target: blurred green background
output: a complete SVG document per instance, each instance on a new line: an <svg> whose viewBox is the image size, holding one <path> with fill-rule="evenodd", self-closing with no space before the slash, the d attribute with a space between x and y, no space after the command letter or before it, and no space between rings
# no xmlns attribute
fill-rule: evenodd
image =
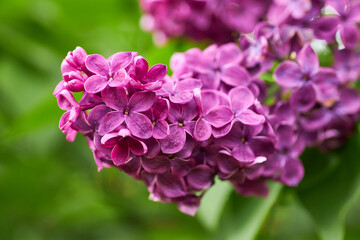
<svg viewBox="0 0 360 240"><path fill-rule="evenodd" d="M340 236L345 228L345 239L360 239L359 166L349 165L355 171L348 180L349 173L338 179L338 170L339 159L328 161L328 157L316 152L309 152L308 163L322 159L309 181L304 180L305 186L298 189L282 188L278 185L272 185L273 193L269 199L244 198L235 194L228 185L220 185L205 199L198 217L189 217L179 212L176 206L149 201L145 186L115 169L105 169L98 173L91 153L83 137L78 136L75 143L68 143L58 128L58 121L62 113L52 95L53 89L61 79L60 64L66 53L81 45L89 54L97 53L107 56L119 51L135 51L147 58L150 64L161 63L167 64L173 52L186 50L195 43L175 41L160 49L153 45L151 35L142 31L139 26L140 11L136 0L113 0L91 1L63 0L27 0L4 1L0 3L0 197L0 240L68 239L85 240L98 239L112 240L119 239L236 239L251 239L256 235L258 239L320 239L337 233L331 233L335 225L325 223L328 232L319 235L318 217L334 205L339 211L325 218L340 218ZM324 182L332 174L337 188L329 183L323 188L340 189L332 194L344 196L340 192L346 189L346 200L329 197L325 193L319 197L311 187ZM328 208L314 216L311 206L324 205ZM357 154L350 151L350 158Z"/></svg>

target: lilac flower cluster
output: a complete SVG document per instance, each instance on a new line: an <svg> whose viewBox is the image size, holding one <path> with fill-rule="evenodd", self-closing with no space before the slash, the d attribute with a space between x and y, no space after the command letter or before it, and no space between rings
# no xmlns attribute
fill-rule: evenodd
<svg viewBox="0 0 360 240"><path fill-rule="evenodd" d="M177 204L180 211L193 216L199 207L201 198L214 182L215 177L230 181L238 193L247 196L266 196L268 192L267 181L277 181L289 186L296 186L303 178L305 172L299 157L306 147L317 147L325 151L339 148L351 134L360 116L360 97L354 85L360 75L359 29L360 1L340 0L264 0L260 1L218 0L195 0L155 1L141 0L141 5L145 12L142 21L145 28L154 32L159 44L174 36L189 36L196 40L210 39L223 45L212 44L204 50L194 48L182 53L174 53L170 61L172 76L167 75L167 66L160 64L149 67L148 62L135 52L116 53L107 59L100 55L89 55L80 47L68 53L61 66L63 79L54 90L60 108L66 111L61 117L59 126L69 141L73 141L78 133L83 133L93 154L99 171L105 167L115 167L146 184L152 200ZM326 67L321 66L319 57L311 45L314 39L322 40L335 61ZM233 32L253 34L241 35L234 43ZM82 98L77 101L73 95L78 92L82 93Z"/></svg>
<svg viewBox="0 0 360 240"><path fill-rule="evenodd" d="M154 41L159 45L164 44L170 37L180 37L187 36L197 41L211 39L218 43L224 43L233 41L237 33L251 33L256 23L263 19L265 13L271 3L271 0L178 0L161 0L157 1L149 0L139 0L140 6L144 12L141 21L141 25L144 30L154 33Z"/></svg>
<svg viewBox="0 0 360 240"><path fill-rule="evenodd" d="M265 180L269 179L281 181L288 185L296 185L303 177L303 169L297 157L301 151L291 151L291 157L287 158L282 155L289 144L297 144L296 140L288 143L286 136L279 142L272 126L268 110L261 105L259 100L264 90L259 80L253 79L245 67L240 64L246 59L236 44L228 44L220 47L213 45L204 50L192 49L184 53L175 54L171 62L173 76L167 76L167 66L159 64L149 68L147 61L136 53L117 53L106 59L100 55L87 55L83 49L78 47L66 57L62 64L63 81L59 83L54 92L61 109L66 110L60 120L60 128L70 141L74 140L77 133L84 133L99 170L105 167L115 167L144 182L151 194L151 199L164 202L176 202L181 212L193 215L199 206L201 197L212 184L217 174L222 180L231 180L239 193L246 195L266 196L268 191ZM74 92L83 92L82 98L77 102L73 95ZM274 130L282 132L290 126L280 125ZM276 162L276 169L269 161Z"/></svg>

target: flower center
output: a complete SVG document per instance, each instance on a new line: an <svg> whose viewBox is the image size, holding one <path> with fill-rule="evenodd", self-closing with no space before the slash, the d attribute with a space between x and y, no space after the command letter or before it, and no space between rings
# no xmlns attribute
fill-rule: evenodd
<svg viewBox="0 0 360 240"><path fill-rule="evenodd" d="M174 160L175 160L175 158L173 154L170 154L168 155L169 159Z"/></svg>
<svg viewBox="0 0 360 240"><path fill-rule="evenodd" d="M113 81L114 80L111 76L109 79L109 81Z"/></svg>
<svg viewBox="0 0 360 240"><path fill-rule="evenodd" d="M154 121L152 123L154 127L156 124L156 122Z"/></svg>
<svg viewBox="0 0 360 240"><path fill-rule="evenodd" d="M245 138L243 136L241 139L242 143L246 142L245 141Z"/></svg>
<svg viewBox="0 0 360 240"><path fill-rule="evenodd" d="M129 115L129 110L127 108L124 113L125 115Z"/></svg>
<svg viewBox="0 0 360 240"><path fill-rule="evenodd" d="M178 125L179 127L183 127L184 126L182 122L179 122Z"/></svg>

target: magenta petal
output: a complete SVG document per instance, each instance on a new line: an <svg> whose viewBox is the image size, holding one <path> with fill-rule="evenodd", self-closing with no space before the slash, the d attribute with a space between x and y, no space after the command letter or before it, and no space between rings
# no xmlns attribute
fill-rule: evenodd
<svg viewBox="0 0 360 240"><path fill-rule="evenodd" d="M227 175L232 173L240 167L240 165L238 161L234 158L231 156L227 154L219 153L216 159L217 166L222 173L227 174Z"/></svg>
<svg viewBox="0 0 360 240"><path fill-rule="evenodd" d="M293 88L301 86L303 83L303 74L300 69L298 65L294 62L290 61L284 61L275 69L274 76L277 83L281 86L287 88Z"/></svg>
<svg viewBox="0 0 360 240"><path fill-rule="evenodd" d="M101 91L106 87L108 83L108 79L105 77L97 75L94 75L90 77L85 81L84 86L85 91L89 93L97 93Z"/></svg>
<svg viewBox="0 0 360 240"><path fill-rule="evenodd" d="M147 146L143 142L133 138L128 138L127 141L131 152L135 155L140 156L146 153L147 151Z"/></svg>
<svg viewBox="0 0 360 240"><path fill-rule="evenodd" d="M185 184L183 179L182 178L178 178L169 173L165 173L157 176L157 185L159 189L160 192L165 196L171 198L175 198L180 197L185 195Z"/></svg>
<svg viewBox="0 0 360 240"><path fill-rule="evenodd" d="M229 96L232 108L235 113L237 112L241 112L250 107L254 103L255 99L254 95L252 93L248 88L244 87L237 87L232 89L231 89L229 93Z"/></svg>
<svg viewBox="0 0 360 240"><path fill-rule="evenodd" d="M111 87L123 87L127 85L129 81L129 79L125 70L123 69L122 69L118 71L113 75L113 80L109 81L108 84Z"/></svg>
<svg viewBox="0 0 360 240"><path fill-rule="evenodd" d="M103 148L113 148L118 142L118 141L120 138L118 134L119 133L110 133L106 134L102 137L97 133L95 133L94 138L94 143L97 149L103 151Z"/></svg>
<svg viewBox="0 0 360 240"><path fill-rule="evenodd" d="M229 63L230 64L237 64L241 61L243 57L242 52L239 48L235 43L230 43L222 45L219 49L219 65L223 66Z"/></svg>
<svg viewBox="0 0 360 240"><path fill-rule="evenodd" d="M360 1L353 1L351 4L349 18L350 19L354 22L355 22L359 23L360 21Z"/></svg>
<svg viewBox="0 0 360 240"><path fill-rule="evenodd" d="M166 154L173 154L180 151L184 146L185 144L186 138L186 134L184 129L180 127L176 124L174 124L170 126L170 133L168 137L164 139L160 140L161 148L162 151Z"/></svg>
<svg viewBox="0 0 360 240"><path fill-rule="evenodd" d="M108 107L104 105L99 105L95 107L90 111L90 112L88 116L88 121L90 125L91 126L95 129L97 129L99 126L101 122L105 115L111 111L112 110Z"/></svg>
<svg viewBox="0 0 360 240"><path fill-rule="evenodd" d="M250 125L257 125L261 124L265 122L265 117L256 113L253 111L249 109L247 109L240 113L241 114L236 115L237 119L239 119L243 124Z"/></svg>
<svg viewBox="0 0 360 240"><path fill-rule="evenodd" d="M153 125L148 117L143 114L135 112L131 112L127 117L125 121L132 135L139 138L146 139L150 138L152 135L153 129Z"/></svg>
<svg viewBox="0 0 360 240"><path fill-rule="evenodd" d="M297 186L300 182L302 179L304 175L304 168L300 160L301 159L294 158L296 159L289 158L286 162L280 177L281 182L282 182L288 186Z"/></svg>
<svg viewBox="0 0 360 240"><path fill-rule="evenodd" d="M56 95L57 101L60 108L60 109L65 110L71 110L73 107L78 105L78 104L73 96L70 92L66 90L62 90L59 94Z"/></svg>
<svg viewBox="0 0 360 240"><path fill-rule="evenodd" d="M326 40L328 43L332 43L334 41L336 32L337 32L338 26L340 23L339 19L336 17L322 16L322 17L315 20L314 23L314 33L318 38Z"/></svg>
<svg viewBox="0 0 360 240"><path fill-rule="evenodd" d="M205 119L213 126L217 128L218 128L222 127L228 123L233 119L234 114L230 108L223 106L219 106L212 108L212 110L205 115Z"/></svg>
<svg viewBox="0 0 360 240"><path fill-rule="evenodd" d="M136 78L140 80L143 80L146 76L148 72L149 68L148 62L143 58L143 57L139 56L135 58L135 70Z"/></svg>
<svg viewBox="0 0 360 240"><path fill-rule="evenodd" d="M317 55L313 49L312 48L310 44L306 44L301 50L299 53L298 58L299 65L301 66L303 73L304 73L310 76L318 72L319 68L319 60Z"/></svg>
<svg viewBox="0 0 360 240"><path fill-rule="evenodd" d="M165 120L158 120L155 124L153 131L153 137L156 139L163 139L167 137L170 133L169 125L168 124Z"/></svg>
<svg viewBox="0 0 360 240"><path fill-rule="evenodd" d="M86 59L85 64L88 70L96 74L106 77L109 75L109 71L110 71L108 62L103 56L96 54L92 54L94 55L89 55Z"/></svg>
<svg viewBox="0 0 360 240"><path fill-rule="evenodd" d="M249 74L246 69L240 66L236 65L231 65L233 66L228 66L223 68L222 71L222 78L221 76L222 81L231 86L246 86L250 83L251 79L250 75Z"/></svg>
<svg viewBox="0 0 360 240"><path fill-rule="evenodd" d="M147 81L152 82L159 81L163 80L167 73L167 67L166 65L158 64L150 68L150 69L147 74Z"/></svg>
<svg viewBox="0 0 360 240"><path fill-rule="evenodd" d="M311 115L306 117L300 118L300 123L302 127L303 128L308 131L315 131L320 129L326 126L326 124L328 124L332 117L332 116L331 112L327 109L323 108L321 108L311 113Z"/></svg>
<svg viewBox="0 0 360 240"><path fill-rule="evenodd" d="M99 134L102 135L103 135L112 131L118 127L119 125L123 123L124 119L124 115L122 112L114 111L115 112L110 112L105 115L102 121L99 126Z"/></svg>
<svg viewBox="0 0 360 240"><path fill-rule="evenodd" d="M149 173L156 174L161 174L165 172L170 169L171 165L169 158L165 156L156 156L158 157L150 158L141 158L142 167Z"/></svg>
<svg viewBox="0 0 360 240"><path fill-rule="evenodd" d="M165 99L159 98L153 108L153 115L157 118L155 119L160 119L162 120L167 118L169 111L170 105L169 107L169 102Z"/></svg>
<svg viewBox="0 0 360 240"><path fill-rule="evenodd" d="M341 39L344 44L346 48L348 48L352 49L356 47L359 42L359 31L357 25L350 23L346 24L344 24L340 29L340 33Z"/></svg>
<svg viewBox="0 0 360 240"><path fill-rule="evenodd" d="M355 114L359 112L360 108L360 98L359 94L356 90L349 88L344 88L340 90L340 99L338 103L335 108L335 109L337 113L342 115L351 114Z"/></svg>
<svg viewBox="0 0 360 240"><path fill-rule="evenodd" d="M194 138L198 141L203 141L208 140L211 136L212 129L210 124L205 120L201 116L196 122L193 134Z"/></svg>
<svg viewBox="0 0 360 240"><path fill-rule="evenodd" d="M189 195L190 196L186 196L185 199L182 200L178 202L178 209L183 213L194 217L200 205L200 201L202 194L201 196Z"/></svg>
<svg viewBox="0 0 360 240"><path fill-rule="evenodd" d="M123 112L126 110L127 106L127 97L126 90L123 88L105 88L102 92L102 96L103 100L107 106L108 106L119 111Z"/></svg>
<svg viewBox="0 0 360 240"><path fill-rule="evenodd" d="M228 134L230 132L232 125L232 123L229 123L222 127L218 128L213 127L212 129L212 133L215 138L219 138L224 136Z"/></svg>
<svg viewBox="0 0 360 240"><path fill-rule="evenodd" d="M250 147L246 144L241 144L237 146L239 147L234 148L231 153L234 158L239 161L240 165L241 164L247 165L250 164L255 161L255 156L253 152Z"/></svg>
<svg viewBox="0 0 360 240"><path fill-rule="evenodd" d="M186 159L176 158L171 161L172 166L171 169L171 170L174 176L178 177L182 177L189 173L192 168L193 168L195 164L194 160L190 159Z"/></svg>
<svg viewBox="0 0 360 240"><path fill-rule="evenodd" d="M139 112L143 112L149 110L155 101L155 93L153 92L148 92L144 91L146 92L135 92L131 97L129 101L129 110L132 111Z"/></svg>
<svg viewBox="0 0 360 240"><path fill-rule="evenodd" d="M183 91L169 96L169 100L174 103L184 104L190 102L193 98L193 93L189 91Z"/></svg>
<svg viewBox="0 0 360 240"><path fill-rule="evenodd" d="M236 185L235 187L237 192L240 194L247 196L253 196L264 197L268 196L269 192L269 190L265 180L261 178L260 179L252 180L246 180L244 183Z"/></svg>
<svg viewBox="0 0 360 240"><path fill-rule="evenodd" d="M273 140L268 137L262 136L256 136L254 137L248 141L248 146L251 148L252 152L256 154L256 156L259 156L266 157L274 153L275 149L274 145Z"/></svg>
<svg viewBox="0 0 360 240"><path fill-rule="evenodd" d="M186 176L187 182L189 186L196 190L202 190L202 189L210 187L213 183L213 170L209 167L206 165L198 165L190 171L188 175Z"/></svg>
<svg viewBox="0 0 360 240"><path fill-rule="evenodd" d="M129 158L129 153L130 153L128 144L126 142L122 141L120 143L116 144L112 151L112 157L113 163L117 166L125 164L126 162Z"/></svg>
<svg viewBox="0 0 360 240"><path fill-rule="evenodd" d="M316 93L314 88L311 83L306 85L296 90L292 93L290 97L290 101L294 109L295 109L300 112L306 112L310 110L316 103Z"/></svg>
<svg viewBox="0 0 360 240"><path fill-rule="evenodd" d="M159 142L155 139L154 138L150 138L148 139L144 139L143 141L146 145L148 150L146 154L145 153L145 157L150 158L152 158L156 156L160 153L160 146Z"/></svg>
<svg viewBox="0 0 360 240"><path fill-rule="evenodd" d="M119 52L121 53L117 53L112 56L111 57L110 66L110 70L112 74L113 74L121 69L122 69L128 66L130 63L132 59L132 53L130 52Z"/></svg>

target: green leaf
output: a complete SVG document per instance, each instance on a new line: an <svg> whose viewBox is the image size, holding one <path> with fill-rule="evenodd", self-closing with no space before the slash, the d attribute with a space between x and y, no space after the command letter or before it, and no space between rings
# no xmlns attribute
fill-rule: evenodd
<svg viewBox="0 0 360 240"><path fill-rule="evenodd" d="M239 195L235 195L231 198L232 202L232 206L226 209L227 210L224 218L221 223L222 223L221 228L222 230L217 239L237 240L239 239L244 240L252 240L256 237L272 207L280 194L282 188L282 184L274 182L269 183L270 192L269 196L265 198L251 197L246 197Z"/></svg>
<svg viewBox="0 0 360 240"><path fill-rule="evenodd" d="M303 205L308 211L312 217L316 225L320 238L326 240L339 240L344 239L344 221L347 213L350 207L356 198L360 174L360 164L358 160L360 153L360 140L358 132L355 136L350 139L346 145L337 151L331 153L325 154L313 149L307 151L302 158L304 162L306 172L304 180L297 190L299 198Z"/></svg>
<svg viewBox="0 0 360 240"><path fill-rule="evenodd" d="M215 183L206 193L201 201L201 205L198 211L197 216L200 222L208 229L213 231L217 228L220 220L221 214L228 199L233 188L229 181L221 181L217 178Z"/></svg>

